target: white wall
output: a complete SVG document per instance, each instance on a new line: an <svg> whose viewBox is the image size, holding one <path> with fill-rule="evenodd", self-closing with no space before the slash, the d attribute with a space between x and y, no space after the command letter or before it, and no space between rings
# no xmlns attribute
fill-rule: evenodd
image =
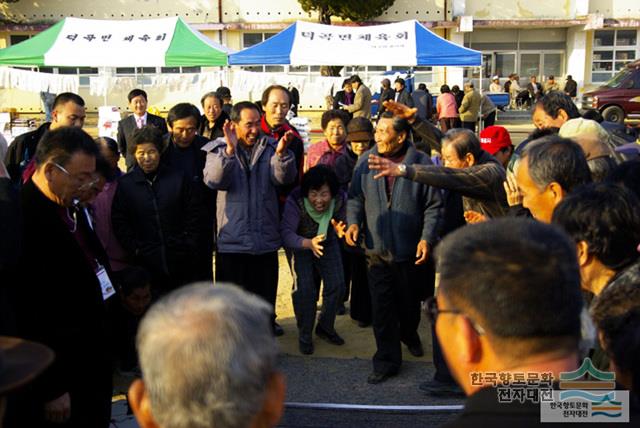
<svg viewBox="0 0 640 428"><path fill-rule="evenodd" d="M578 88L584 88L584 83L587 77L585 74L587 66L587 31L584 31L582 27L572 27L567 30L567 45L566 74L571 75L578 84Z"/></svg>

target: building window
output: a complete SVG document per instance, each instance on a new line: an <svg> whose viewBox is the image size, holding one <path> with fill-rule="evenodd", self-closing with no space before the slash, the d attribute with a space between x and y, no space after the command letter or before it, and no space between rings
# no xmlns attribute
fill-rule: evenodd
<svg viewBox="0 0 640 428"><path fill-rule="evenodd" d="M10 46L12 46L27 40L33 36L29 35L19 35L13 34L9 36L9 40Z"/></svg>
<svg viewBox="0 0 640 428"><path fill-rule="evenodd" d="M598 30L594 32L592 70L592 82L603 82L607 81L627 64L637 59L640 49L638 42L638 31L634 29L632 30Z"/></svg>
<svg viewBox="0 0 640 428"><path fill-rule="evenodd" d="M245 48L251 47L264 41L275 35L277 33L243 33L242 38L242 47ZM284 72L284 66L278 65L258 65L254 66L247 66L241 68L244 70L258 72ZM306 66L305 69L306 72Z"/></svg>

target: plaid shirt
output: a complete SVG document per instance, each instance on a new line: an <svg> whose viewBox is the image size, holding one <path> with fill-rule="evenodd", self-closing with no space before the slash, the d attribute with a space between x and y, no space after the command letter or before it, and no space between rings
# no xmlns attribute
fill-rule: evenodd
<svg viewBox="0 0 640 428"><path fill-rule="evenodd" d="M467 168L457 169L433 165L413 165L407 166L407 177L414 181L447 190L454 191L463 196L463 204L464 210L475 210L491 218L505 216L508 212L508 206L503 185L506 177L505 170L493 156L483 150L477 164Z"/></svg>

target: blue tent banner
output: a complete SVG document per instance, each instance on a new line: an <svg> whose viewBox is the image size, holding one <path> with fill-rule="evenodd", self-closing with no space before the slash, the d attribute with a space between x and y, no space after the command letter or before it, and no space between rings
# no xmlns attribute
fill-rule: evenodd
<svg viewBox="0 0 640 428"><path fill-rule="evenodd" d="M429 30L416 20L373 26L334 26L298 21L276 35L260 43L229 56L229 65L261 65L265 64L294 65L377 65L404 66L481 66L481 53L458 45L440 37Z"/></svg>

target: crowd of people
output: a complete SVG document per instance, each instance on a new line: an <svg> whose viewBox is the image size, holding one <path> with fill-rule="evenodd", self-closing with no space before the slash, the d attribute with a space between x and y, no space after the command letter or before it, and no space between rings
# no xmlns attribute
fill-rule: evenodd
<svg viewBox="0 0 640 428"><path fill-rule="evenodd" d="M412 356L425 355L418 329L423 309L431 322L435 376L419 387L433 396L469 395L465 410L450 426L474 426L492 421L499 426L529 426L540 419L539 406L534 403L499 404L494 390L470 381L473 372L551 372L556 380L561 372L576 370L588 355L600 370L614 370L621 388L630 390L635 410L639 388L640 253L639 150L625 145L596 121L581 117L569 94L534 83L532 120L537 130L515 148L505 127L489 125L476 134L477 117L483 115L485 100L468 81L461 90L443 85L434 112L426 86L408 94L404 80L385 81L375 128L371 120L371 92L357 75L346 80L333 108L321 114L322 140L305 149L299 132L286 120L293 100L288 88L275 84L265 89L259 104L245 101L232 104L226 87L202 96L201 109L190 103L178 103L164 118L147 113L148 93L136 88L127 96L132 115L120 122L117 140L91 137L82 129L86 115L84 99L71 92L57 95L50 122L15 139L0 166L2 217L2 333L45 344L55 352L41 376L9 401L8 426L46 426L49 422L81 427L109 426L113 370L140 372L142 379L132 384L128 398L141 426L275 426L283 413L285 380L276 367L276 337L283 334L275 312L282 248L293 278L292 297L301 355L314 354L314 336L336 346L349 346L349 339L336 331L335 318L347 310L360 327L372 326L376 348L367 382L376 385L400 373L404 345Z"/></svg>

